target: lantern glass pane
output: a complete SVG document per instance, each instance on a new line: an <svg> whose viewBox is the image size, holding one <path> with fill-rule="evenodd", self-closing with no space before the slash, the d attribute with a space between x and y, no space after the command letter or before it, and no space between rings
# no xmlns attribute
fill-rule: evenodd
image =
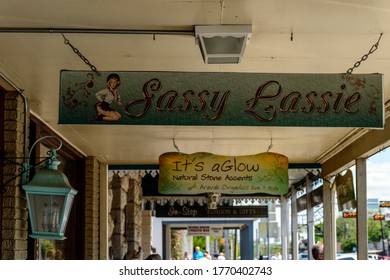
<svg viewBox="0 0 390 280"><path fill-rule="evenodd" d="M68 220L71 210L74 198L74 196L72 195L67 195L67 198L65 207L64 212L62 218L63 219L62 222L60 230L60 233L65 233L66 228L68 221Z"/></svg>
<svg viewBox="0 0 390 280"><path fill-rule="evenodd" d="M59 231L59 227L61 220L62 211L65 197L57 195L53 195L31 194L31 192L29 196L30 204L30 217L32 221L33 229L32 227L33 232L51 232L55 233Z"/></svg>

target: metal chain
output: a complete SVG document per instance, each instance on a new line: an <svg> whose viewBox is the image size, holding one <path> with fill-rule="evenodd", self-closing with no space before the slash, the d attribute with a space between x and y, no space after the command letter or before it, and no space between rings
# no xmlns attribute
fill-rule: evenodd
<svg viewBox="0 0 390 280"><path fill-rule="evenodd" d="M96 67L90 63L90 62L86 57L82 55L80 51L70 43L70 41L66 38L64 34L62 32L62 35L64 39L64 44L70 46L74 52L75 53L83 60L85 64L89 66L92 71L98 74L99 74Z"/></svg>
<svg viewBox="0 0 390 280"><path fill-rule="evenodd" d="M355 62L354 66L348 69L344 75L344 78L351 74L353 74L352 73L354 69L359 67L361 63L367 59L369 55L370 55L375 52L378 48L379 47L379 43L383 34L384 33L380 33L380 36L377 41L371 48L368 53L363 55L361 59L359 61Z"/></svg>
<svg viewBox="0 0 390 280"><path fill-rule="evenodd" d="M179 154L180 152L180 151L177 145L176 144L174 137L173 140L173 145L176 149Z"/></svg>

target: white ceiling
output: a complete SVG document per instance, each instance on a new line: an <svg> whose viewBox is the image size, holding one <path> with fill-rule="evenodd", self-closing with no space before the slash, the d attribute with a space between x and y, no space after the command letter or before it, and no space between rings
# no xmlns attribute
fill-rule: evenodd
<svg viewBox="0 0 390 280"><path fill-rule="evenodd" d="M241 0L193 0L189 1L157 0L0 0L0 73L5 76L28 97L31 111L50 126L85 155L97 156L99 160L111 164L157 164L159 155L165 152L174 151L173 138L180 151L185 153L206 152L223 155L248 155L266 151L272 142L272 151L286 155L291 162L322 162L340 140L355 133L355 128L225 127L143 126L104 126L104 131L98 125L58 125L58 107L60 70L89 70L88 66L65 43L61 33L49 33L3 32L5 28L82 29L169 30L192 31L195 25L252 24L252 37L241 64L221 65L205 65L194 37L190 35L151 35L87 34L65 33L66 38L100 71L168 71L223 72L290 73L343 73L365 54L383 33L378 49L356 68L353 73L384 73L384 101L389 100L390 62L390 0L344 0L340 1L312 0Z"/></svg>

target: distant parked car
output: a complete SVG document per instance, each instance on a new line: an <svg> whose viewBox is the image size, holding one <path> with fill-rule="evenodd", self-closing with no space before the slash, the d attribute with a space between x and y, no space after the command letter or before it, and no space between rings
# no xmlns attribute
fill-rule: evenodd
<svg viewBox="0 0 390 280"><path fill-rule="evenodd" d="M308 252L301 252L303 253L299 253L298 259L301 260L308 260Z"/></svg>
<svg viewBox="0 0 390 280"><path fill-rule="evenodd" d="M382 260L390 260L390 256L379 256L379 258L377 259Z"/></svg>
<svg viewBox="0 0 390 280"><path fill-rule="evenodd" d="M338 254L336 258L336 260L357 260L357 254L355 253L346 253L344 254ZM376 254L368 254L368 260L380 260L380 258L383 257Z"/></svg>
<svg viewBox="0 0 390 280"><path fill-rule="evenodd" d="M376 254L368 254L368 260L379 260L379 258L380 256Z"/></svg>
<svg viewBox="0 0 390 280"><path fill-rule="evenodd" d="M357 260L357 254L355 253L344 253L346 254L341 254L337 255L336 260Z"/></svg>

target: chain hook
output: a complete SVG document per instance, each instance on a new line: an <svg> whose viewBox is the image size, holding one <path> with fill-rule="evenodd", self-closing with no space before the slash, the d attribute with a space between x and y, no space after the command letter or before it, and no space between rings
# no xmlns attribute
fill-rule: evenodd
<svg viewBox="0 0 390 280"><path fill-rule="evenodd" d="M363 61L365 61L368 57L370 55L376 51L378 49L380 41L382 37L383 33L380 33L380 35L377 41L370 49L367 54L364 54L359 61L355 62L356 63L343 74L343 78L347 78L350 74L351 75L354 70L355 69L359 67Z"/></svg>
<svg viewBox="0 0 390 280"><path fill-rule="evenodd" d="M85 64L89 66L91 70L97 74L99 77L100 73L95 66L91 64L89 60L84 56L81 53L77 48L73 46L70 42L65 36L63 33L61 33L64 39L64 43L65 45L69 45L76 54L82 59Z"/></svg>

